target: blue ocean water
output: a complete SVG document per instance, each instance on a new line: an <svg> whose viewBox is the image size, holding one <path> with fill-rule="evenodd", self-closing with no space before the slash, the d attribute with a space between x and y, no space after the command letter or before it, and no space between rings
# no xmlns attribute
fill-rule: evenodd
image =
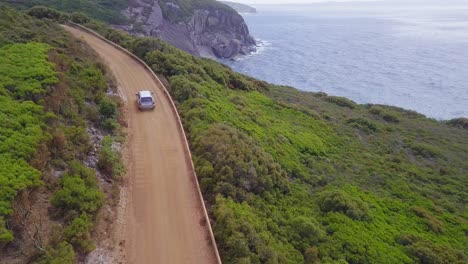
<svg viewBox="0 0 468 264"><path fill-rule="evenodd" d="M468 6L422 6L332 5L312 5L308 6L256 6L259 14L243 14L253 36L261 42L258 53L233 61L224 61L235 70L272 83L292 86L305 91L322 91L332 95L345 96L359 103L371 103L392 105L414 110L436 119L448 119L456 117L468 117Z"/></svg>

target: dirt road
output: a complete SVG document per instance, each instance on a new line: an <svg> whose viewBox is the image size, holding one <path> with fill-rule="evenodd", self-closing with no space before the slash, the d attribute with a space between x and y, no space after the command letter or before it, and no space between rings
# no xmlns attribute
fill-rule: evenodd
<svg viewBox="0 0 468 264"><path fill-rule="evenodd" d="M91 34L71 27L65 27L70 32L87 43L101 56L115 76L118 82L120 91L127 107L129 127L128 129L129 159L127 166L127 175L130 181L128 208L125 216L126 258L127 263L160 263L164 264L181 263L218 263L204 213L202 202L197 191L188 157L184 152L185 144L176 116L171 107L171 102L165 97L163 88L156 82L145 68L127 54L106 42ZM157 106L154 112L138 112L135 101L135 94L140 90L149 90L155 93Z"/></svg>

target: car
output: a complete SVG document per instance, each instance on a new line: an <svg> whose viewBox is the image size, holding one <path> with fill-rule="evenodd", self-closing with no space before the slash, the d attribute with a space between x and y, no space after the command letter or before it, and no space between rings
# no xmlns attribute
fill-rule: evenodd
<svg viewBox="0 0 468 264"><path fill-rule="evenodd" d="M139 110L154 110L156 106L156 103L153 96L154 93L153 93L149 91L141 91L136 94L137 96L137 101Z"/></svg>

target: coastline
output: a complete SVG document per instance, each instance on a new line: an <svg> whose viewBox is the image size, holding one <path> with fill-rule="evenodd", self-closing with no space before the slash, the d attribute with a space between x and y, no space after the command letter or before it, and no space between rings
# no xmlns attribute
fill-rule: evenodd
<svg viewBox="0 0 468 264"><path fill-rule="evenodd" d="M326 92L327 94L346 97L361 104L380 104L394 106L418 112L437 120L448 120L459 117L468 117L468 111L462 107L468 104L468 93L462 88L465 81L460 73L456 79L451 77L454 73L449 68L451 58L444 54L450 49L439 45L443 43L456 47L456 43L448 42L442 30L429 48L424 49L423 40L430 41L432 27L421 31L421 24L399 19L388 20L395 25L382 24L387 21L364 17L369 21L374 21L378 26L390 28L385 33L363 32L356 31L361 35L344 43L348 37L347 33L331 35L330 39L324 38L313 41L288 36L280 23L274 23L279 32L267 33L274 27L264 25L277 15L278 22L287 19L291 14L266 11L259 5L255 5L259 13L243 15L254 37L263 42L255 53L237 58L233 61L220 61L240 73L278 85L290 86L306 92ZM317 15L304 22L314 21L313 27L324 27L322 23L328 23L326 16ZM366 44L365 37L370 37L375 34L384 41L382 47L378 47L379 42ZM344 21L352 22L361 19L358 14ZM398 51L401 47L395 45L407 45L411 47L404 50L407 54ZM426 35L411 36L412 32L417 29ZM321 33L328 37L334 27ZM466 65L462 60L455 58L458 66ZM374 45L371 51L364 47L370 44ZM400 40L411 41L388 45ZM292 25L296 26L300 19L296 19ZM463 39L454 41L468 41L464 34ZM454 34L453 29L446 34ZM435 71L440 68L448 70ZM331 19L330 23L336 23ZM331 52L337 52L336 56ZM381 53L385 57L379 57ZM427 64L427 68L422 67Z"/></svg>

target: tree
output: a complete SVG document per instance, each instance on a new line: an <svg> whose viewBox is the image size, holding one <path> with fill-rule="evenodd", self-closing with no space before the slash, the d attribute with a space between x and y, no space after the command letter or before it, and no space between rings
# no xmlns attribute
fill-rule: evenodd
<svg viewBox="0 0 468 264"><path fill-rule="evenodd" d="M89 22L90 20L90 18L86 15L84 13L78 12L73 12L71 16L71 21L78 24L85 24Z"/></svg>
<svg viewBox="0 0 468 264"><path fill-rule="evenodd" d="M68 243L67 242L63 242L57 245L58 246L48 248L47 253L42 256L37 263L40 264L73 264L74 262L75 257L75 253L72 246Z"/></svg>
<svg viewBox="0 0 468 264"><path fill-rule="evenodd" d="M33 16L40 19L46 18L49 19L56 21L63 22L67 21L69 18L67 14L60 12L54 9L43 6L34 6L28 11L28 15Z"/></svg>

